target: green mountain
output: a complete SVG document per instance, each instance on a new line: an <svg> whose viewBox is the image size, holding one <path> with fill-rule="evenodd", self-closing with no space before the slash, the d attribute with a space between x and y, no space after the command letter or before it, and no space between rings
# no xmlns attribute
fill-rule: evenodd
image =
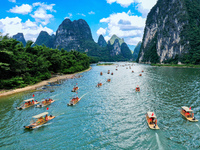
<svg viewBox="0 0 200 150"><path fill-rule="evenodd" d="M124 43L124 39L119 38L118 36L114 34L109 41L110 41L110 42L112 46L117 38L119 41L121 47L122 43Z"/></svg>
<svg viewBox="0 0 200 150"><path fill-rule="evenodd" d="M65 19L59 26L54 37L49 35L47 32L42 31L39 35L35 43L35 45L46 45L47 47L54 48L62 49L68 51L74 50L80 52L85 53L89 56L91 57L91 62L102 61L124 61L132 59L132 55L130 50L124 41L115 35L112 36L112 37L107 44L103 36L101 34L100 36L97 43L93 40L90 27L89 26L85 20L81 19L72 21L69 19ZM115 41L112 43L113 39Z"/></svg>
<svg viewBox="0 0 200 150"><path fill-rule="evenodd" d="M54 44L53 46L54 40L54 35L50 36L46 31L41 31L37 39L36 40L36 41L33 46L36 45L43 45L43 44L48 47L51 48L53 48Z"/></svg>
<svg viewBox="0 0 200 150"><path fill-rule="evenodd" d="M98 45L102 47L106 47L107 45L107 43L104 38L103 35L100 35L98 39Z"/></svg>
<svg viewBox="0 0 200 150"><path fill-rule="evenodd" d="M26 43L23 33L17 33L15 36L14 34L12 38L18 40L16 41L22 42L23 45L26 46Z"/></svg>
<svg viewBox="0 0 200 150"><path fill-rule="evenodd" d="M135 48L133 54L133 59L135 62L138 57L139 52L141 47L141 43L143 42L140 41Z"/></svg>
<svg viewBox="0 0 200 150"><path fill-rule="evenodd" d="M89 26L85 20L81 19L72 21L69 19L65 19L59 26L56 32L55 41L54 40L54 45L55 49L57 46L60 50L62 48L69 51L70 50L85 51L87 51L87 47L86 49L83 49L82 45L87 41L94 43L94 41L92 37L91 30Z"/></svg>
<svg viewBox="0 0 200 150"><path fill-rule="evenodd" d="M137 60L138 62L151 63L179 63L177 62L185 63L200 64L200 4L200 0L158 0L156 5L152 8L147 17L142 43L139 56Z"/></svg>
<svg viewBox="0 0 200 150"><path fill-rule="evenodd" d="M126 43L122 43L121 47L121 51L124 58L128 58L129 60L133 58L132 55L131 51Z"/></svg>

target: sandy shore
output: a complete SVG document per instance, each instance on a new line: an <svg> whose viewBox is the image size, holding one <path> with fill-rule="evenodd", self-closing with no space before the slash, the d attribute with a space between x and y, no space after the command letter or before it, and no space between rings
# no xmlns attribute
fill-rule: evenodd
<svg viewBox="0 0 200 150"><path fill-rule="evenodd" d="M42 86L47 85L48 85L49 81L51 83L61 80L66 79L70 79L75 78L75 75L80 73L88 71L92 69L92 67L90 67L90 68L81 72L79 72L72 74L62 75L50 78L50 79L42 81L36 84L24 87L25 88L20 88L12 90L8 90L2 91L1 90L0 97L11 95L17 93L23 92L25 91L34 90Z"/></svg>

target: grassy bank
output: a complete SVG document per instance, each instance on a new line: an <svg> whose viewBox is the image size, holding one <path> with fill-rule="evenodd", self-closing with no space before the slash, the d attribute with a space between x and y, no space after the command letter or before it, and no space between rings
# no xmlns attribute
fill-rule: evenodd
<svg viewBox="0 0 200 150"><path fill-rule="evenodd" d="M177 64L151 64L151 66L165 67L172 67L185 68L200 68L200 65L186 64L181 65Z"/></svg>
<svg viewBox="0 0 200 150"><path fill-rule="evenodd" d="M98 63L97 66L103 66L110 65L114 65L114 63Z"/></svg>

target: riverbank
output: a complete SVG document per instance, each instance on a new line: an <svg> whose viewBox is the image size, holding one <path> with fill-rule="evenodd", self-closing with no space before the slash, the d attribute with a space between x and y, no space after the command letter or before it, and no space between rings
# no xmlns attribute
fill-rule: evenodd
<svg viewBox="0 0 200 150"><path fill-rule="evenodd" d="M96 66L107 66L114 65L114 63L100 63L96 64Z"/></svg>
<svg viewBox="0 0 200 150"><path fill-rule="evenodd" d="M42 81L33 85L30 85L23 88L20 88L8 90L4 90L0 91L0 97L6 96L18 93L27 91L32 90L34 90L45 85L48 85L50 83L56 82L60 80L68 79L72 79L76 77L77 74L84 72L86 72L92 69L92 67L91 67L86 70L72 74L61 75L54 77L51 78L47 80Z"/></svg>
<svg viewBox="0 0 200 150"><path fill-rule="evenodd" d="M171 67L184 68L200 68L200 65L186 64L182 65L176 64L151 64L151 66L165 67Z"/></svg>

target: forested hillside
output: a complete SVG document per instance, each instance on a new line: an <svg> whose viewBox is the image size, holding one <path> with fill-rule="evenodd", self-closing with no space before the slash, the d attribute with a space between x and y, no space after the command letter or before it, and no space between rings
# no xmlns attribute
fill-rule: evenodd
<svg viewBox="0 0 200 150"><path fill-rule="evenodd" d="M151 63L176 63L193 64L197 65L200 64L200 4L200 0L158 0L156 5L152 8L147 17L145 29L142 43L139 56L136 62Z"/></svg>
<svg viewBox="0 0 200 150"><path fill-rule="evenodd" d="M62 73L66 74L81 71L89 68L89 57L85 54L75 51L68 52L64 50L52 49L45 46L38 46L30 47L34 43L29 40L24 48L23 44L14 39L10 38L7 36L1 36L0 39L0 89L8 89L16 87L22 87L36 83L42 80L50 78L52 73Z"/></svg>

